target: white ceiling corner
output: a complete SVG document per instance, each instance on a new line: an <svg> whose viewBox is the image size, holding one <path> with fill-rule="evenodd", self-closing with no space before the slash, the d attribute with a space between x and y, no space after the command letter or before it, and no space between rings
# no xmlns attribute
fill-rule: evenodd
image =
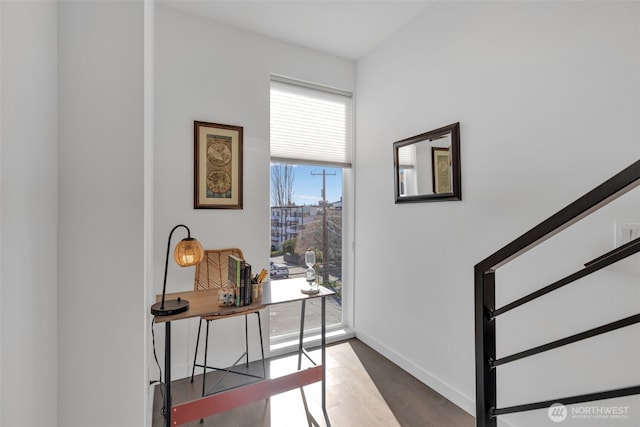
<svg viewBox="0 0 640 427"><path fill-rule="evenodd" d="M424 11L431 1L421 0L408 1L402 0L342 0L338 1L298 0L275 1L271 0L240 0L230 1L208 0L160 0L160 3L221 23L268 37L352 60L358 60L411 20Z"/></svg>

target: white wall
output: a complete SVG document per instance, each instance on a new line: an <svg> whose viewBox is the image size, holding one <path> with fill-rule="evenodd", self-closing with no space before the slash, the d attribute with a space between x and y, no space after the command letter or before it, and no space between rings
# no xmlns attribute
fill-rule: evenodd
<svg viewBox="0 0 640 427"><path fill-rule="evenodd" d="M145 302L144 211L144 114L143 101L144 15L142 2L66 1L58 4L59 78L59 179L58 372L58 426L140 426L146 423L145 397L148 389L146 371L146 331L148 327L148 306Z"/></svg>
<svg viewBox="0 0 640 427"><path fill-rule="evenodd" d="M156 5L155 72L154 207L155 239L154 288L150 295L161 293L167 239L171 228L177 224L186 224L194 235L206 248L241 247L246 257L256 269L267 267L270 241L269 202L269 95L270 73L278 74L348 90L354 90L355 63L272 40L232 28L161 5ZM244 126L244 197L242 210L214 209L193 210L193 124L193 120ZM172 330L174 378L190 374L197 329L197 320L174 323ZM224 342L224 347L216 346L214 359L224 364L234 360L238 349L242 349L240 325L214 326L217 343ZM193 288L193 268L181 269L170 261L167 291L189 290ZM182 228L173 235L173 245L187 233ZM162 348L162 328L158 328L160 336L156 335L158 348ZM263 316L263 329L268 337L267 316ZM256 331L254 320L250 319L250 334ZM259 354L255 345L252 358Z"/></svg>
<svg viewBox="0 0 640 427"><path fill-rule="evenodd" d="M640 4L634 2L435 2L421 15L358 63L357 84L356 229L356 335L470 412L475 412L473 266L508 242L640 158L640 55ZM638 327L590 341L586 357L584 348L563 350L552 356L539 356L536 363L552 357L561 364L559 369L540 376L541 366L521 364L519 373L498 378L508 391L499 393L499 404L525 403L529 397L551 398L581 392L638 383ZM539 317L517 317L509 328L498 322L501 355L587 329L637 312L639 270L635 259L586 283L584 293L564 295L560 304L546 300L537 305ZM462 201L394 205L392 142L458 121L461 125ZM605 211L561 240L542 247L526 261L498 275L498 297L503 303L547 283L553 272L578 270L583 263L612 248L614 221L640 222L638 189ZM555 260L567 255L568 267L554 264L541 281L527 279L534 261ZM510 419L516 425L542 426L550 422L543 410ZM608 366L601 375L585 364L592 361ZM560 331L556 326L568 318L570 325ZM401 303L390 302L400 294Z"/></svg>
<svg viewBox="0 0 640 427"><path fill-rule="evenodd" d="M0 86L1 100L0 123L0 254L0 426L55 426L57 415L57 276L56 256L57 250L57 97L56 4L52 2L24 2L2 1L0 5L0 49L1 57ZM38 410L33 410L33 402L37 402Z"/></svg>
<svg viewBox="0 0 640 427"><path fill-rule="evenodd" d="M472 274L473 264L635 160L640 156L640 104L638 3L437 3L358 64L357 75L353 63L232 29L159 6L156 23L154 183L145 183L143 80L143 6L141 2L60 2L1 3L0 249L2 256L0 283L0 424L5 425L145 425L146 356L149 298L145 296L145 196L154 187L153 276L162 277L167 234L173 225L184 222L206 246L240 246L255 265L266 265L268 244L269 76L270 72L350 90L357 84L356 328L360 337L472 413L474 395ZM456 121L462 124L463 202L393 205L391 142ZM245 126L244 210L192 210L192 133L193 119ZM560 354L560 362L571 360L578 371L567 381L562 370L550 372L563 380L550 385L532 369L499 379L513 390L500 398L517 401L545 391L561 393L612 381L637 383L637 328L595 341L597 349ZM606 290L594 279L586 296L565 296L561 303L574 302L571 312L589 312L568 327L575 332L634 311L638 263L627 262L605 274ZM574 266L611 248L613 221L640 221L637 190L588 223L595 228L577 228L568 240L592 241L570 259ZM543 341L556 333L554 321L568 319L566 306L542 306L545 326L507 337L499 351L509 352L527 345L525 338ZM185 322L175 329L174 361L179 374L187 374L197 324ZM169 290L190 289L193 271L170 266ZM570 242L560 240L530 257L537 262L563 255ZM610 378L583 371L586 352L592 361L604 358ZM499 291L503 302L537 284L527 279ZM528 273L533 263L525 260L506 270L498 280ZM513 424L539 426L548 421L542 413L512 419ZM388 290L412 296L402 304L389 304ZM506 332L520 331L528 321L520 318ZM380 222L396 224L391 231L381 231ZM162 285L156 280L148 295L159 293ZM533 388L512 382L518 376ZM417 269L402 269L396 265L417 265ZM28 404L37 399L38 412ZM568 267L554 266L553 273Z"/></svg>

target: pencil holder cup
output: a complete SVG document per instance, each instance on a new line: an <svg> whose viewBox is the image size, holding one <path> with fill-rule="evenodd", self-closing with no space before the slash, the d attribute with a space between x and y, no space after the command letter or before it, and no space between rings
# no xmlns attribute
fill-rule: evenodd
<svg viewBox="0 0 640 427"><path fill-rule="evenodd" d="M261 301L262 297L263 289L263 284L261 283L255 283L253 284L252 285L252 302L256 302Z"/></svg>

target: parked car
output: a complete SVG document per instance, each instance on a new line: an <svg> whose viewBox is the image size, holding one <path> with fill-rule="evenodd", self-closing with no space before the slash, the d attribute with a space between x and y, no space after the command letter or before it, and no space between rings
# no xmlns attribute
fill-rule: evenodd
<svg viewBox="0 0 640 427"><path fill-rule="evenodd" d="M287 278L289 277L289 270L287 266L281 264L277 264L272 261L271 260L270 267L270 276L272 279Z"/></svg>

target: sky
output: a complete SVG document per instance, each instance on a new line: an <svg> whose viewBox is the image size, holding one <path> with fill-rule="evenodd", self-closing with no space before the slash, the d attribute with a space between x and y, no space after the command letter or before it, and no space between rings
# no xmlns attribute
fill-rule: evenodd
<svg viewBox="0 0 640 427"><path fill-rule="evenodd" d="M317 205L322 198L321 192L322 190L322 174L324 169L326 175L325 181L326 183L327 202L334 202L339 201L342 195L342 169L329 167L304 165L294 165L294 179L293 186L294 188L293 199L296 205Z"/></svg>

